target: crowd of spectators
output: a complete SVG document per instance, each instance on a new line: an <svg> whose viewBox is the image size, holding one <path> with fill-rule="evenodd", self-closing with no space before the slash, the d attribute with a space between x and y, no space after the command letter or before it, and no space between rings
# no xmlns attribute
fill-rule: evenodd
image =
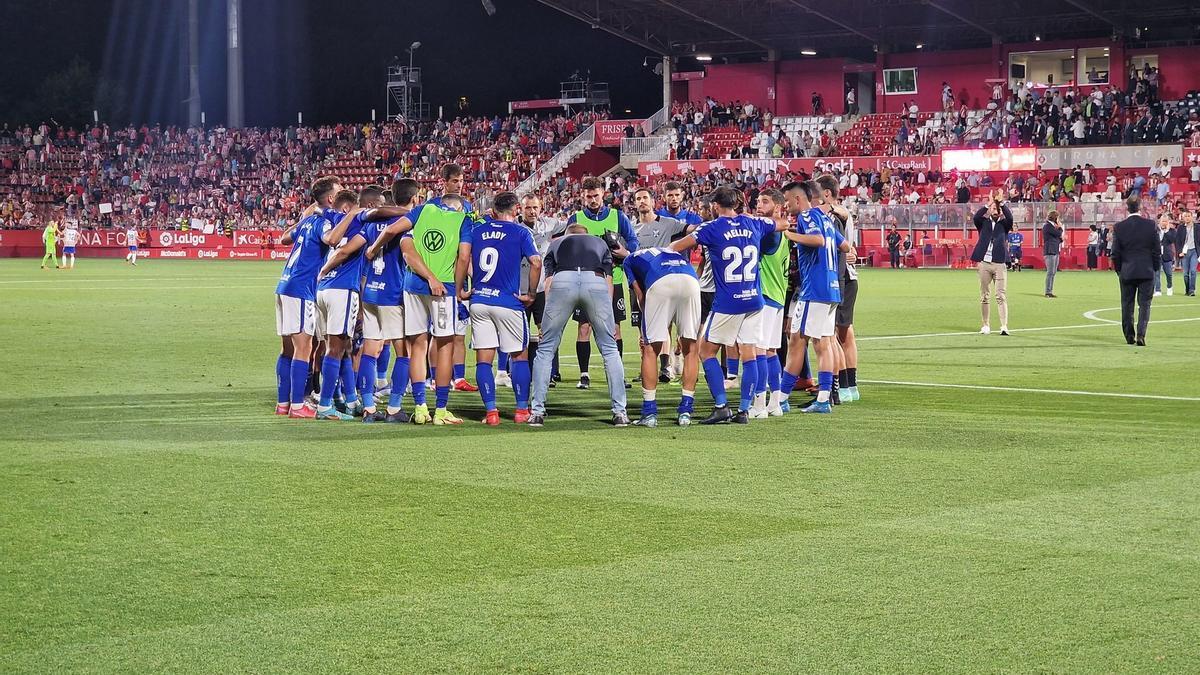
<svg viewBox="0 0 1200 675"><path fill-rule="evenodd" d="M88 226L107 227L182 228L199 219L220 229L272 229L293 221L307 203L308 184L339 160L354 159L371 164L382 182L404 174L432 184L442 163L455 160L465 167L470 187L489 190L513 187L603 113L551 116L467 117L418 123L344 124L317 127L245 128L111 127L101 123L79 131L51 123L0 130L0 227L39 227L47 217L64 217Z"/></svg>

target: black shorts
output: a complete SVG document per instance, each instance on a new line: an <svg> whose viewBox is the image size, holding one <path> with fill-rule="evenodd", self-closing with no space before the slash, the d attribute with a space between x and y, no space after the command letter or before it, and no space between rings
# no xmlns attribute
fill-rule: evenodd
<svg viewBox="0 0 1200 675"><path fill-rule="evenodd" d="M846 278L842 280L841 289L842 298L836 310L835 317L835 327L850 327L853 323L854 310L858 289L858 280Z"/></svg>
<svg viewBox="0 0 1200 675"><path fill-rule="evenodd" d="M545 304L545 292L537 292L531 305L526 310L527 317L532 318L535 325L540 330L543 319Z"/></svg>
<svg viewBox="0 0 1200 675"><path fill-rule="evenodd" d="M715 292L709 292L701 291L701 322L702 326L706 322L713 305L715 297Z"/></svg>
<svg viewBox="0 0 1200 675"><path fill-rule="evenodd" d="M620 324L627 318L626 309L626 302L623 284L614 284L613 288L612 309L615 324ZM584 315L582 309L577 307L574 311L573 316L574 320L579 323L589 323L588 319Z"/></svg>

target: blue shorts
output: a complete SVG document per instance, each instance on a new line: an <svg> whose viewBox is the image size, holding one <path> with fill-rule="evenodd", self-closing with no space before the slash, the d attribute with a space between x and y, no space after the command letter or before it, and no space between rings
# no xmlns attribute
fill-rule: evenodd
<svg viewBox="0 0 1200 675"><path fill-rule="evenodd" d="M63 255L75 255L75 246L65 246L63 249Z"/></svg>
<svg viewBox="0 0 1200 675"><path fill-rule="evenodd" d="M130 252L136 252L138 251L138 247L136 246L130 246L128 247Z"/></svg>

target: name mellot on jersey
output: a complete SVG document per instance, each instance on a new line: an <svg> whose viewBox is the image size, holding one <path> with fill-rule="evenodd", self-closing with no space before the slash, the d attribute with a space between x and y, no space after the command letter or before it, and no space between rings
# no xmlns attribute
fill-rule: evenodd
<svg viewBox="0 0 1200 675"><path fill-rule="evenodd" d="M739 229L735 228L727 231L723 236L727 240L740 237L745 238L753 238L756 234L748 229Z"/></svg>

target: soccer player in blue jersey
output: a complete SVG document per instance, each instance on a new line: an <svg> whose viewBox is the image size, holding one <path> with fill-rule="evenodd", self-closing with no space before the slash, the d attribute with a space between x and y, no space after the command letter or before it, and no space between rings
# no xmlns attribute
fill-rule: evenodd
<svg viewBox="0 0 1200 675"><path fill-rule="evenodd" d="M515 193L505 191L495 197L492 210L494 216L476 224L462 244L469 252L471 263L470 288L467 284L467 266L456 266L455 283L460 300L470 303L472 346L477 355L476 381L486 410L484 423L493 427L501 424L496 402L496 386L493 363L498 349L510 357L511 375L516 402L514 422L525 423L529 418L530 365L526 354L529 338L526 310L533 302L533 295L520 293L523 262L529 262L528 288L536 290L543 265L530 229L515 222L520 200Z"/></svg>
<svg viewBox="0 0 1200 675"><path fill-rule="evenodd" d="M333 176L318 178L312 185L310 192L317 208L286 229L281 236L280 243L292 246L276 289L276 313L277 333L282 339L282 350L276 366L278 392L276 414L299 418L315 418L315 410L303 404L308 380L315 328L315 307L317 276L325 255L321 234L327 221L324 209L332 210L335 197L342 189L339 179Z"/></svg>
<svg viewBox="0 0 1200 675"><path fill-rule="evenodd" d="M798 245L797 265L801 283L791 323L793 333L789 343L788 363L781 378L782 393L786 401L801 372L808 341L812 342L818 358L818 398L801 411L808 413L829 413L833 411L830 402L835 367L835 356L832 343L835 338L835 312L841 297L837 258L849 250L849 246L825 213L814 205L820 198L820 189L814 181L789 183L783 190L789 214L797 217L797 231L787 231L784 236Z"/></svg>
<svg viewBox="0 0 1200 675"><path fill-rule="evenodd" d="M607 232L615 232L624 243L624 248L613 251L615 261L640 247L636 231L626 215L619 209L604 204L605 190L603 181L594 177L587 177L581 183L583 209L568 216L567 225L578 224L585 227L591 235L602 236ZM576 345L580 376L577 388L586 390L591 385L588 370L591 352L591 327L581 309L575 311L575 318L579 325ZM616 329L614 334L619 357L623 352L623 342L621 334L621 323L626 319L626 305L624 291L624 273L619 267L613 270L613 312Z"/></svg>
<svg viewBox="0 0 1200 675"><path fill-rule="evenodd" d="M411 421L418 424L451 425L461 424L462 420L448 411L454 342L458 321L458 300L454 285L456 267L470 265L470 251L461 243L469 240L473 221L462 211L463 199L454 195L443 195L441 207L428 202L417 207L384 230L368 251L368 257L374 258L396 235L403 235L400 244L407 270L405 277L404 314L406 340L410 361L410 376L415 406ZM427 356L431 337L435 352L432 363L435 368L436 408L431 418L426 401Z"/></svg>
<svg viewBox="0 0 1200 675"><path fill-rule="evenodd" d="M459 315L454 338L452 387L455 391L474 392L478 390L476 386L470 384L465 378L466 330L469 323L469 305L464 303L459 305ZM441 207L447 206L442 198L458 198L462 204L462 210L475 220L477 215L472 204L462 193L465 183L465 172L458 163L448 163L442 166L440 173L443 185L442 196L430 199L428 203Z"/></svg>
<svg viewBox="0 0 1200 675"><path fill-rule="evenodd" d="M363 421L367 423L378 422L407 423L410 417L401 410L401 401L408 384L409 370L404 342L403 300L404 266L397 239L393 240L375 257L363 262L362 319L363 342L359 365L359 393L363 408ZM338 249L325 264L323 272L339 270L352 257L361 256L380 236L383 231L396 222L414 206L419 184L413 179L399 179L393 184L392 195L400 201L393 206L373 207L383 199L375 196L381 189L370 185L362 191L361 200L366 209L356 212L349 229L356 230L345 246ZM379 373L378 358L385 345L391 345L396 351L396 368L392 376L392 388L386 413L377 411L375 397L376 381Z"/></svg>
<svg viewBox="0 0 1200 675"><path fill-rule="evenodd" d="M638 251L627 257L624 266L630 288L643 312L640 323L642 356L641 365L641 378L643 397L641 416L633 425L653 428L657 426L657 413L655 365L656 356L670 339L670 325L675 323L683 357L682 376L682 396L677 412L679 426L689 426L694 407L694 392L698 375L698 352L696 343L700 318L700 288L696 273L689 260L683 253L662 248L651 248Z"/></svg>
<svg viewBox="0 0 1200 675"><path fill-rule="evenodd" d="M762 327L760 339L756 346L756 363L758 370L758 383L750 413L751 420L784 415L782 408L781 377L782 369L777 351L782 345L790 255L790 245L781 232L775 232L763 239L760 263L760 283L764 301ZM772 188L762 190L758 196L755 212L758 216L775 220L781 216L785 199L780 191ZM769 390L770 400L766 399Z"/></svg>
<svg viewBox="0 0 1200 675"><path fill-rule="evenodd" d="M680 182L674 181L669 181L663 185L663 195L664 205L654 212L661 217L673 218L682 222L689 226L697 226L703 222L701 216L695 212L682 207L683 197L683 188Z"/></svg>
<svg viewBox="0 0 1200 675"><path fill-rule="evenodd" d="M1022 259L1023 253L1022 248L1024 240L1024 236L1019 230L1015 222L1012 230L1007 236L1007 241L1009 249L1010 266L1013 271L1021 271L1022 267Z"/></svg>
<svg viewBox="0 0 1200 675"><path fill-rule="evenodd" d="M698 244L702 245L713 269L716 288L713 307L701 332L700 356L708 386L717 407L702 424L734 423L745 424L749 422L749 410L758 379L755 346L760 338L763 301L758 274L762 240L777 230L787 228L786 221L775 222L752 216L738 214L737 210L743 203L741 193L731 187L721 186L713 194L713 205L717 218L701 225L691 234L671 244L670 250L683 253ZM730 348L737 344L743 368L740 408L736 414L730 411L724 389L724 375L716 356L722 344Z"/></svg>

